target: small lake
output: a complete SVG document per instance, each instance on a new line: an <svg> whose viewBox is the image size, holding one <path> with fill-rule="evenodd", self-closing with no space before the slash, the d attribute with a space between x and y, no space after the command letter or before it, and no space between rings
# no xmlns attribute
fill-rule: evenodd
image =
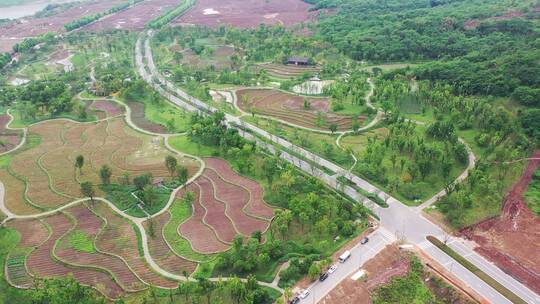
<svg viewBox="0 0 540 304"><path fill-rule="evenodd" d="M33 2L24 4L6 7L0 7L0 19L14 19L32 15L41 10L45 8L48 4L59 3L75 2L75 0L37 0Z"/></svg>

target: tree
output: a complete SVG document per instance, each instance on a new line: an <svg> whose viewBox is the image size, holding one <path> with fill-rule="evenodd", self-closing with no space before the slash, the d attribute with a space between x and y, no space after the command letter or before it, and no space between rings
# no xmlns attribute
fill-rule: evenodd
<svg viewBox="0 0 540 304"><path fill-rule="evenodd" d="M141 194L143 202L149 207L153 207L156 202L157 196L154 187L151 185L147 185L143 187L142 194Z"/></svg>
<svg viewBox="0 0 540 304"><path fill-rule="evenodd" d="M152 182L152 176L150 173L146 173L146 174L141 175L134 178L133 181L134 184L138 190L143 190L144 187Z"/></svg>
<svg viewBox="0 0 540 304"><path fill-rule="evenodd" d="M88 181L87 181L80 184L81 190L80 188L81 194L85 197L89 197L92 202L95 195L95 192L94 187L92 183Z"/></svg>
<svg viewBox="0 0 540 304"><path fill-rule="evenodd" d="M332 133L332 134L336 132L337 130L337 125L335 124L331 124L329 127L329 128Z"/></svg>
<svg viewBox="0 0 540 304"><path fill-rule="evenodd" d="M180 165L176 170L177 172L178 181L182 184L184 184L187 182L189 175L188 169L185 167Z"/></svg>
<svg viewBox="0 0 540 304"><path fill-rule="evenodd" d="M320 274L321 270L321 268L319 264L317 263L312 263L308 271L308 276L312 282L313 281L316 280Z"/></svg>
<svg viewBox="0 0 540 304"><path fill-rule="evenodd" d="M174 156L170 155L167 155L165 159L165 164L171 176L175 173L178 165L177 160Z"/></svg>
<svg viewBox="0 0 540 304"><path fill-rule="evenodd" d="M245 286L238 278L234 277L228 281L227 287L231 296L231 298L236 302L234 303L240 304L241 302L242 301L246 299L247 294L247 290Z"/></svg>
<svg viewBox="0 0 540 304"><path fill-rule="evenodd" d="M77 168L82 175L82 168L84 164L84 156L82 155L77 155L75 161L75 165L74 163L75 168Z"/></svg>
<svg viewBox="0 0 540 304"><path fill-rule="evenodd" d="M110 184L110 179L112 175L112 169L108 165L104 164L100 169L99 173L101 180L103 184Z"/></svg>
<svg viewBox="0 0 540 304"><path fill-rule="evenodd" d="M106 303L104 299L95 293L95 292L92 288L82 285L70 275L65 278L52 279L38 280L36 283L36 287L29 289L29 298L32 300L24 303L47 303L56 304L71 303L94 304L102 304Z"/></svg>

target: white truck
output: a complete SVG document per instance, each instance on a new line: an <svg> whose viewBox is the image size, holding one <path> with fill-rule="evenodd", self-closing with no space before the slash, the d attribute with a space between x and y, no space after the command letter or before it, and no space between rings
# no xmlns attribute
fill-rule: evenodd
<svg viewBox="0 0 540 304"><path fill-rule="evenodd" d="M345 262L350 258L351 254L349 250L348 250L344 252L338 259L340 263L344 263Z"/></svg>

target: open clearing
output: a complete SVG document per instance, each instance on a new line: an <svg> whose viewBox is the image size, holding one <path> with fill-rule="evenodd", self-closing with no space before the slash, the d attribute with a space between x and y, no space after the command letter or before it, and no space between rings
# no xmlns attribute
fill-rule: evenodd
<svg viewBox="0 0 540 304"><path fill-rule="evenodd" d="M122 118L114 118L97 123L81 124L64 120L48 121L34 125L29 128L29 133L39 136L41 142L36 146L14 155L7 168L0 170L0 176L11 176L7 180L3 180L6 184L6 205L13 212L17 214L27 214L36 213L36 209L55 208L81 197L79 181L90 181L97 185L101 183L98 172L102 165L109 165L112 169L111 183L120 183L125 173L133 177L146 173L152 173L154 178L167 178L171 175L166 168L164 162L165 156L170 154L164 147L161 139L141 134L134 131L127 126ZM182 158L178 162L187 167L190 175L195 173L197 165L192 159ZM80 174L74 167L75 156L84 155L85 163ZM14 191L25 188L26 183L27 191ZM103 195L98 189L96 194Z"/></svg>
<svg viewBox="0 0 540 304"><path fill-rule="evenodd" d="M236 92L238 99L238 106L245 112L250 113L253 111L257 114L265 115L279 119L298 126L327 131L331 125L335 124L338 131L352 130L352 116L339 115L330 111L330 106L328 98L317 98L303 97L275 90L267 89L243 89ZM304 105L305 100L309 102L309 106L307 109ZM360 125L365 117L358 118Z"/></svg>
<svg viewBox="0 0 540 304"><path fill-rule="evenodd" d="M85 30L97 32L114 29L123 29L127 30L140 31L144 30L146 23L159 16L181 3L177 0L148 0L139 3L127 9L102 19L87 26Z"/></svg>
<svg viewBox="0 0 540 304"><path fill-rule="evenodd" d="M74 5L53 15L40 18L34 17L21 18L14 22L0 26L0 39L1 51L6 51L10 50L12 46L28 37L34 37L49 32L56 33L65 32L64 25L79 18L97 13L103 12L109 9L125 2L125 0L98 0Z"/></svg>
<svg viewBox="0 0 540 304"><path fill-rule="evenodd" d="M499 267L535 291L540 293L540 256L538 252L540 241L540 219L527 208L523 195L531 181L533 173L540 166L540 160L530 160L521 178L507 194L501 215L495 218L489 219L471 227L464 229L461 233L481 245L474 249L492 261ZM533 157L540 158L540 151L536 151Z"/></svg>
<svg viewBox="0 0 540 304"><path fill-rule="evenodd" d="M303 1L299 0L272 0L268 1L254 0L199 0L194 7L174 21L173 24L189 24L204 25L212 27L216 27L222 24L228 24L236 27L251 28L264 24L270 25L279 24L286 26L308 21L312 14L308 12L310 5Z"/></svg>
<svg viewBox="0 0 540 304"><path fill-rule="evenodd" d="M258 183L240 176L223 160L208 157L204 162L208 165L202 176L178 195L182 198L186 192L192 192L194 196L192 203L192 215L178 226L177 232L190 243L193 251L208 254L227 250L236 235L241 235L247 238L257 231L266 232L274 212L262 199L262 189Z"/></svg>

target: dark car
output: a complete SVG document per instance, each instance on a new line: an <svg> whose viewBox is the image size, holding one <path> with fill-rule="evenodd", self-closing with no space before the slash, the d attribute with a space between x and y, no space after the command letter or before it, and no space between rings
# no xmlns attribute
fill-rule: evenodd
<svg viewBox="0 0 540 304"><path fill-rule="evenodd" d="M300 302L300 298L299 297L295 297L288 303L292 304L296 304Z"/></svg>
<svg viewBox="0 0 540 304"><path fill-rule="evenodd" d="M319 278L319 282L320 280L321 282L327 279L329 275L327 272L325 272L321 274Z"/></svg>
<svg viewBox="0 0 540 304"><path fill-rule="evenodd" d="M361 241L360 243L362 244L366 244L369 240L369 238L368 237L364 237Z"/></svg>

